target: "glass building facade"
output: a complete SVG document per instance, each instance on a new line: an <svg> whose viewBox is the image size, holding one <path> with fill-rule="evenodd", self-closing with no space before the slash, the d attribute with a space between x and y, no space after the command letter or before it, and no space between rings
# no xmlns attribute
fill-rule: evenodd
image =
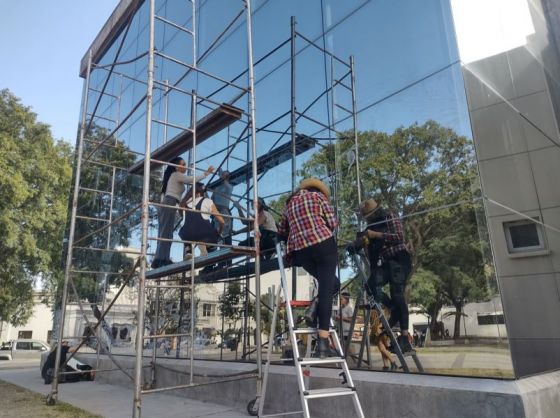
<svg viewBox="0 0 560 418"><path fill-rule="evenodd" d="M411 335L426 373L511 378L557 369L560 365L560 191L557 181L560 158L560 102L559 7L551 0L437 0L392 2L384 0L284 0L258 0L253 2L253 41L255 68L257 154L263 157L290 142L290 110L293 103L298 111L295 134L311 138L314 145L281 163L271 165L259 178L260 195L272 207L306 175L321 176L331 187L341 224L339 237L341 282L346 283L357 275L343 248L356 232L358 199L374 198L402 219L414 266L407 288ZM148 1L122 1L92 46L93 63L86 112L92 128L84 140L84 155L99 163L83 163L77 239L84 247L75 251L75 263L107 271L93 281L81 277L79 291L90 303L101 303L106 278L133 263L120 249L139 248L142 177L128 173L128 168L143 158L146 130L146 82L148 38ZM198 95L248 111L248 104L232 84L246 84L247 40L244 23L229 24L240 10L241 2L209 0L198 2L196 55L199 68L230 82L227 87L180 64L194 61L189 33L156 20L156 49L153 118L166 123L152 123L152 151L182 133L192 114L191 100L185 93L195 89ZM248 308L242 312L243 300L255 286L249 281L241 296L236 321L220 316L220 296L229 286L205 284L198 297L197 331L200 344L196 358L255 361L249 353L255 341L247 329L255 326ZM198 167L219 166L232 172L248 165L249 141L242 142L244 124L230 126L198 145L194 157ZM156 14L183 27L193 23L189 2L157 0ZM242 349L225 348L227 330L241 328L245 319ZM301 275L294 298L309 298L309 279ZM114 227L99 232L93 217L110 214ZM161 171L154 171L151 180L151 201L158 201ZM383 363L373 343L371 363L359 367L379 371ZM260 288L264 301L278 276L269 276ZM243 197L252 186L249 180L235 185L234 195ZM170 292L166 305L171 321L179 309ZM149 235L157 238L157 217L152 207ZM130 322L125 337L137 326L133 316L119 319L108 320ZM297 34L293 57L290 48L293 15ZM135 349L124 341L113 352L132 353ZM347 74L353 64L355 101ZM172 259L181 259L179 244L173 244ZM355 148L353 109L356 115L358 153ZM86 74L87 55L82 63L81 76ZM198 119L211 111L200 108ZM355 297L360 286L349 285ZM98 198L101 190L112 198ZM111 143L98 144L106 136Z"/></svg>

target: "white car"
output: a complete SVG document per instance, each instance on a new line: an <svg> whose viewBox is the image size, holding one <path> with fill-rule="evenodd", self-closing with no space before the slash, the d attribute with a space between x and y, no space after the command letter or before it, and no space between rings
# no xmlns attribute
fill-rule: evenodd
<svg viewBox="0 0 560 418"><path fill-rule="evenodd" d="M47 344L39 340L27 339L16 339L18 340L13 340L8 343L4 343L0 349L0 359L6 360L21 359L40 359L42 353L50 351L50 346Z"/></svg>

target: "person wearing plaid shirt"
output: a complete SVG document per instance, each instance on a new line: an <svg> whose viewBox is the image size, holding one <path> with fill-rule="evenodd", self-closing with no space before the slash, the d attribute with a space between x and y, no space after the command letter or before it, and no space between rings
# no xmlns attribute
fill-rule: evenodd
<svg viewBox="0 0 560 418"><path fill-rule="evenodd" d="M398 217L382 208L371 198L362 203L360 209L362 216L368 223L367 229L361 234L367 236L368 248L368 256L371 266L367 289L372 295L391 310L391 315L389 321L391 328L398 323L402 332L398 340L403 352L411 351L412 347L408 339L409 314L405 296L405 288L412 269L412 264L410 254L404 242L404 235L401 221ZM382 286L388 282L390 287L390 299L382 290Z"/></svg>
<svg viewBox="0 0 560 418"><path fill-rule="evenodd" d="M334 235L334 231L338 224L333 208L329 201L329 191L325 184L318 179L310 178L302 181L297 191L287 200L281 220L278 233L280 237L287 239L287 252L296 266L300 266L317 279L318 283L318 299L312 302L313 312L316 306L316 318L319 324L319 339L316 349L316 356L323 358L333 355L330 349L329 338L329 329L332 310L333 293L337 288L338 279L336 275L337 259L337 250Z"/></svg>

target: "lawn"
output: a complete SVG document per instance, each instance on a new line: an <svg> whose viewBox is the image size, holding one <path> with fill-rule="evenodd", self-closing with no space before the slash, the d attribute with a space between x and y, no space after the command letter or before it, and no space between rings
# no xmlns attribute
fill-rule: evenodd
<svg viewBox="0 0 560 418"><path fill-rule="evenodd" d="M0 380L0 417L11 417L56 418L101 418L97 415L94 415L75 407L60 401L54 406L47 406L45 402L45 397L36 393L4 381Z"/></svg>

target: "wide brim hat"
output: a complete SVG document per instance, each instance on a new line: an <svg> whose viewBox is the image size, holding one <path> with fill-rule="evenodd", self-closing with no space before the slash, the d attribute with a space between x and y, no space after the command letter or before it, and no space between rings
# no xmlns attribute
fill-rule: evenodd
<svg viewBox="0 0 560 418"><path fill-rule="evenodd" d="M377 202L373 199L368 199L364 201L363 201L360 206L360 213L362 217L366 219L372 216L379 208L379 206Z"/></svg>
<svg viewBox="0 0 560 418"><path fill-rule="evenodd" d="M330 198L330 192L327 186L320 180L316 178L308 178L303 180L302 180L299 186L300 189L305 189L314 188L318 190L328 198Z"/></svg>

